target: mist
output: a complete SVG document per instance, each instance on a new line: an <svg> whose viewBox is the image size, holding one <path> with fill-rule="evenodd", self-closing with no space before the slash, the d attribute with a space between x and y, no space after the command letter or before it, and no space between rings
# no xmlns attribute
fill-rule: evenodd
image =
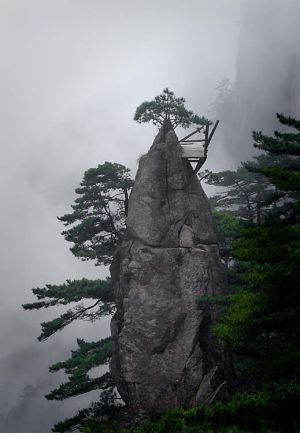
<svg viewBox="0 0 300 433"><path fill-rule="evenodd" d="M299 70L300 64L298 19L300 14L300 6L299 2L292 0L286 2L262 0L246 1L244 4L241 30L238 39L238 52L236 64L236 77L232 84L231 90L217 110L216 115L220 119L222 126L220 130L218 148L220 154L216 154L216 147L213 147L211 156L219 169L223 169L218 161L218 156L231 168L236 167L240 162L248 159L257 153L253 147L252 130L261 131L267 134L272 134L279 126L275 113L282 113L288 116L299 117L300 105L300 79Z"/></svg>
<svg viewBox="0 0 300 433"><path fill-rule="evenodd" d="M153 140L156 129L149 125L138 125L132 120L135 109L142 101L151 99L168 86L176 95L186 97L186 106L201 115L209 116L211 105L218 95L216 87L227 76L232 83L232 91L215 113L221 120L212 145L206 167L213 170L233 167L254 154L250 132L255 129L271 132L276 128L276 111L296 116L300 111L298 29L299 4L293 0L282 2L278 0L214 0L208 3L203 0L128 1L62 0L45 1L29 0L25 3L16 0L2 1L0 22L1 66L0 76L1 156L0 164L1 186L1 288L3 301L0 307L0 334L1 344L0 367L0 428L7 433L21 433L50 432L53 423L69 416L92 400L98 393L62 402L47 402L43 396L65 379L62 374L48 374L48 365L68 358L78 336L88 340L99 339L109 333L109 319L91 324L79 322L44 343L37 342L41 322L54 317L57 311L24 312L20 304L33 301L30 288L77 278L100 278L108 275L108 270L74 258L60 233L63 228L56 217L69 211L84 170L107 161L118 162L136 170L138 157L145 152Z"/></svg>

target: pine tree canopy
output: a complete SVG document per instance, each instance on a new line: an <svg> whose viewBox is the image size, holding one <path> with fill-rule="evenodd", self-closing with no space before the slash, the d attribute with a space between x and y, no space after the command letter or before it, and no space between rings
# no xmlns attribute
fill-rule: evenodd
<svg viewBox="0 0 300 433"><path fill-rule="evenodd" d="M253 132L253 137L255 142L254 146L260 149L271 152L273 154L279 154L295 156L300 156L300 121L277 113L277 117L281 124L294 129L298 132L292 132L288 133L275 131L274 137L263 135L261 131L259 132Z"/></svg>
<svg viewBox="0 0 300 433"><path fill-rule="evenodd" d="M83 260L96 260L97 265L103 264L105 265L110 264L115 251L121 240L125 227L125 220L128 210L128 201L130 191L133 185L133 181L130 176L130 170L122 165L110 162L106 162L96 168L91 168L84 173L84 178L79 187L75 191L79 196L72 206L73 212L57 218L66 226L70 226L70 228L62 232L66 240L74 244L70 249L73 254Z"/></svg>
<svg viewBox="0 0 300 433"><path fill-rule="evenodd" d="M172 91L167 88L165 88L161 94L157 96L152 100L143 102L140 106L137 107L134 118L138 123L146 123L151 122L155 125L162 126L166 121L170 121L174 129L179 126L186 128L192 125L205 125L209 123L208 119L199 116L191 111L186 109L185 104L185 98L177 98Z"/></svg>
<svg viewBox="0 0 300 433"><path fill-rule="evenodd" d="M130 170L119 164L107 162L97 167L87 170L84 174L84 178L76 192L79 196L72 207L73 212L59 218L65 225L71 227L62 233L66 239L74 244L71 250L74 255L84 260L94 259L97 265L110 264L121 240L125 229L125 220L128 210L129 193L133 185L133 181L130 176ZM72 352L72 357L65 361L57 363L50 367L50 371L64 370L68 377L68 381L62 384L45 396L50 400L60 400L96 390L101 391L100 400L74 417L55 426L55 431L79 431L82 425L90 424L92 416L99 420L107 420L107 416L123 411L123 406L118 403L118 398L114 392L115 384L106 366L111 356L111 339L107 338L96 342L86 342L82 340L76 340L79 348ZM24 304L22 308L29 310L74 304L71 308L52 320L42 323L42 332L38 338L41 342L78 319L92 321L97 320L104 316L113 314L115 307L113 289L110 279L102 280L90 280L85 278L80 280L68 280L62 284L48 284L44 287L31 289L36 298L36 302ZM89 372L96 367L102 367L102 373L98 376L90 377Z"/></svg>
<svg viewBox="0 0 300 433"><path fill-rule="evenodd" d="M281 197L280 218L265 218L262 224L244 229L240 239L234 244L234 257L241 263L247 263L247 270L243 276L243 288L236 294L228 312L217 326L217 332L220 337L231 343L236 350L252 359L253 368L252 372L262 383L269 384L275 381L300 380L300 289L299 285L300 277L300 262L299 185L294 180L294 176L300 169L300 158L295 156L295 145L298 139L298 133L285 135L285 139L294 143L292 150L283 140L283 135L277 132L274 137L253 134L254 138L259 138L257 146L271 156L280 154L277 149L281 148L283 157L277 165L256 167L256 170L265 175L278 191ZM299 126L299 122L279 115L279 120L283 120L285 126ZM274 211L271 207L268 211L272 215Z"/></svg>
<svg viewBox="0 0 300 433"><path fill-rule="evenodd" d="M281 155L280 162L271 166L263 166L253 169L259 172L268 177L270 180L281 193L285 207L285 211L281 218L285 220L294 219L295 222L299 221L300 211L300 125L300 121L290 117L286 117L281 114L277 114L278 120L286 127L293 128L297 132L281 133L276 131L274 137L270 137L254 132L253 136L256 141L256 147L270 154ZM250 167L250 170L254 168Z"/></svg>
<svg viewBox="0 0 300 433"><path fill-rule="evenodd" d="M244 164L235 171L226 171L215 173L208 172L205 176L205 183L219 187L222 191L213 196L210 200L212 207L218 211L228 211L239 219L248 223L261 222L264 218L270 207L274 207L275 204L281 197L276 189L269 179L261 173L257 173L255 170L249 171L248 163ZM262 164L268 166L271 160L263 155L255 158L252 164L255 167L261 167Z"/></svg>

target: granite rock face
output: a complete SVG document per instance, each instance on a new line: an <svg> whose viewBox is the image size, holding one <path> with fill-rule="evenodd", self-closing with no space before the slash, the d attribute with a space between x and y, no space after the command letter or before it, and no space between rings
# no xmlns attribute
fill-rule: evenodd
<svg viewBox="0 0 300 433"><path fill-rule="evenodd" d="M119 392L133 413L143 412L152 417L178 406L188 407L212 401L224 385L224 358L212 335L212 325L215 319L213 311L207 307L198 308L196 300L201 296L218 294L224 277L208 202L196 176L189 182L192 170L190 164L181 158L181 149L174 131L164 126L160 131L147 155L141 158L130 200L126 232L119 255L111 269L112 277L114 282L117 311L112 320L111 327L113 343L113 354L110 369L116 381Z"/></svg>

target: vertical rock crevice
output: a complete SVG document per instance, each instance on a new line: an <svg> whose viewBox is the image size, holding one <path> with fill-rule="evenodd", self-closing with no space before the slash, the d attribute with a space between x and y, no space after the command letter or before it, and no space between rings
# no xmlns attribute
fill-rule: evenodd
<svg viewBox="0 0 300 433"><path fill-rule="evenodd" d="M116 381L119 392L133 414L141 412L154 417L177 406L191 407L196 404L208 403L224 379L224 357L212 335L212 327L216 314L209 308L198 308L197 299L204 295L219 294L225 278L220 260L208 201L196 176L188 183L192 169L189 163L181 158L181 148L175 133L169 125L161 129L148 153L140 162L133 190L130 197L126 232L116 263L111 270L114 284L117 310L111 325L113 348L111 371Z"/></svg>

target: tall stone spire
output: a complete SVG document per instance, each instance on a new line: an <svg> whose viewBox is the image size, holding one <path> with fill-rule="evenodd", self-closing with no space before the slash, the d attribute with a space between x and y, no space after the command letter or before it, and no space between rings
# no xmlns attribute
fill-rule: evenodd
<svg viewBox="0 0 300 433"><path fill-rule="evenodd" d="M198 307L197 300L202 296L219 294L224 280L223 268L221 264L208 201L197 178L190 178L192 169L189 163L181 158L181 148L173 128L165 125L160 131L148 153L141 158L133 190L130 198L126 232L118 258L112 268L112 277L115 284L117 312L112 320L113 355L111 365L111 371L116 381L119 392L133 413L143 412L150 416L157 415L178 406L188 407L212 401L224 386L224 357L212 335L212 326L215 319L213 311L208 307Z"/></svg>

